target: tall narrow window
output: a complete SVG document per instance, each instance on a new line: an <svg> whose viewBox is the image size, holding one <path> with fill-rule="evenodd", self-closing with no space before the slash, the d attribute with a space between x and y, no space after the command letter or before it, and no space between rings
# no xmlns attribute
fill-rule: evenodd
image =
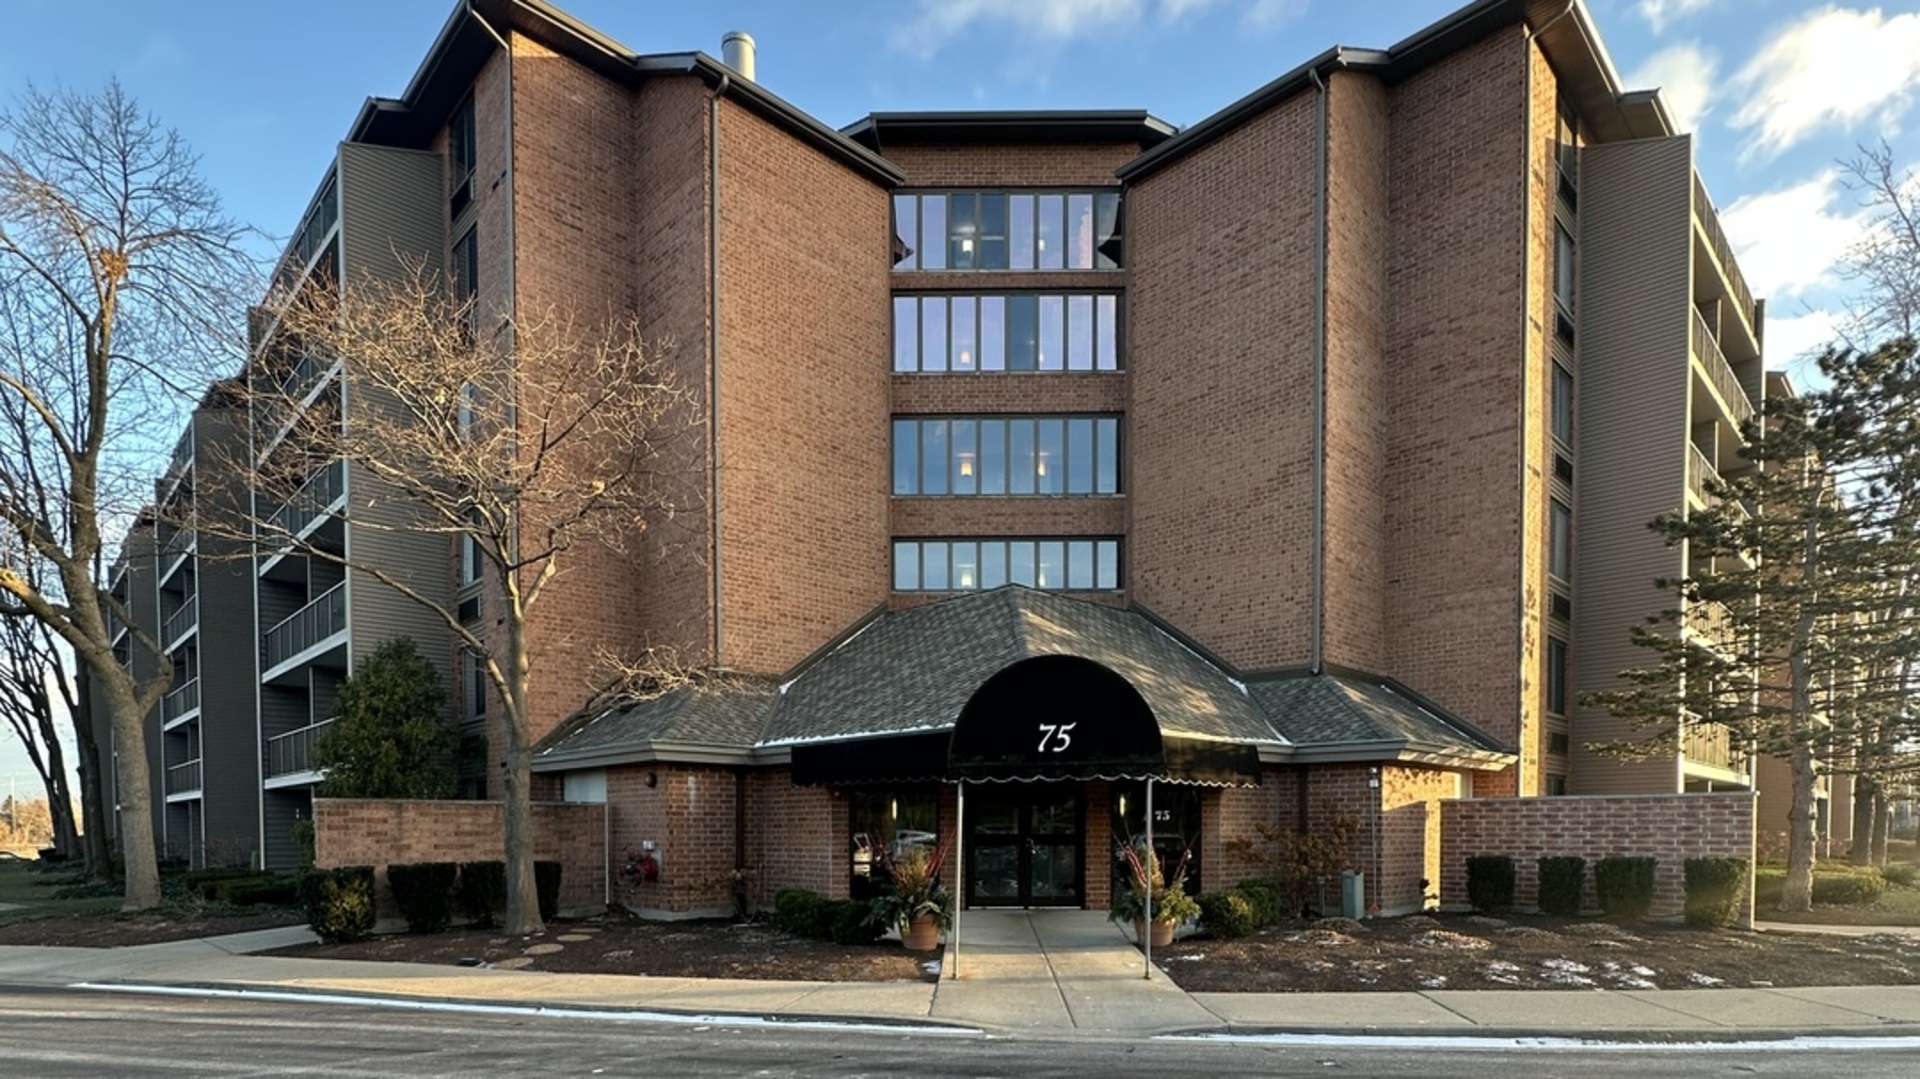
<svg viewBox="0 0 1920 1079"><path fill-rule="evenodd" d="M1576 283L1576 251L1573 237L1565 227L1557 225L1555 231L1556 239L1554 288L1556 302L1564 313L1571 316L1575 309Z"/></svg>
<svg viewBox="0 0 1920 1079"><path fill-rule="evenodd" d="M1570 447L1573 442L1574 414L1574 375L1557 361L1552 367L1552 433L1561 444Z"/></svg>
<svg viewBox="0 0 1920 1079"><path fill-rule="evenodd" d="M1568 647L1565 641L1549 636L1546 657L1546 710L1550 715L1563 716L1567 715L1568 693Z"/></svg>
<svg viewBox="0 0 1920 1079"><path fill-rule="evenodd" d="M1563 581L1571 580L1571 509L1558 499L1550 501L1549 571L1551 575Z"/></svg>
<svg viewBox="0 0 1920 1079"><path fill-rule="evenodd" d="M472 177L476 163L476 137L473 99L469 97L455 111L449 119L448 132L450 214L457 216L470 204L472 195Z"/></svg>

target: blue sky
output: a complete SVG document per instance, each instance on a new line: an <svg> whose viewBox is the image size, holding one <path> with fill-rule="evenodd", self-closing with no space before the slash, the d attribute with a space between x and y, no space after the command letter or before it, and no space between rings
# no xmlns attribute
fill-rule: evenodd
<svg viewBox="0 0 1920 1079"><path fill-rule="evenodd" d="M840 0L825 4L770 0L644 3L627 0L562 0L563 9L641 52L718 51L724 31L745 28L758 38L760 82L836 127L874 111L933 109L1145 108L1173 124L1189 125L1333 44L1384 48L1455 9L1453 0ZM1777 367L1826 342L1846 293L1833 268L1860 233L1859 206L1834 167L1861 142L1887 138L1901 160L1920 163L1920 3L1811 3L1806 0L1587 0L1614 64L1630 88L1662 86L1672 110L1698 137L1698 161L1756 294L1769 297L1768 358ZM400 94L452 8L451 0L141 0L8 0L0 43L0 94L13 95L27 82L87 89L115 77L202 153L204 170L236 216L277 237L292 228L365 96ZM17 748L0 741L0 776L28 770Z"/></svg>

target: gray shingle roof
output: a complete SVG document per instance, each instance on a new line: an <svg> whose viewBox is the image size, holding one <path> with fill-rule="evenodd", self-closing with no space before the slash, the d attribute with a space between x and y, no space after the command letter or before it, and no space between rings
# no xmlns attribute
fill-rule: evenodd
<svg viewBox="0 0 1920 1079"><path fill-rule="evenodd" d="M562 728L535 749L535 758L573 757L635 749L652 743L748 750L759 740L777 696L777 686L771 679L727 678L676 689L663 695L603 711Z"/></svg>
<svg viewBox="0 0 1920 1079"><path fill-rule="evenodd" d="M1151 708L1165 734L1278 745L1280 740L1242 688L1221 668L1199 656L1142 614L1015 586L884 615L818 660L797 676L782 696L761 744L774 745L951 728L968 699L991 676L1018 661L1044 655L1076 655L1104 665L1129 681Z"/></svg>
<svg viewBox="0 0 1920 1079"><path fill-rule="evenodd" d="M1301 748L1391 742L1422 750L1484 754L1510 752L1510 748L1478 729L1385 679L1355 674L1303 674L1249 683L1249 690L1281 736Z"/></svg>

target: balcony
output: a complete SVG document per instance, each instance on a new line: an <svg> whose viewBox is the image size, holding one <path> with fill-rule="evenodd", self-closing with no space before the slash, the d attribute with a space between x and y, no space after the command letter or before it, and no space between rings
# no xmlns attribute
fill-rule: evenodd
<svg viewBox="0 0 1920 1079"><path fill-rule="evenodd" d="M262 668L263 674L346 630L346 586L344 581L325 592L268 630L262 637Z"/></svg>
<svg viewBox="0 0 1920 1079"><path fill-rule="evenodd" d="M1751 292L1736 262L1715 208L1708 196L1703 183L1697 173L1692 176L1695 215L1703 229L1709 246L1720 266L1734 299L1734 303L1745 326L1751 334L1754 327L1754 303Z"/></svg>
<svg viewBox="0 0 1920 1079"><path fill-rule="evenodd" d="M1717 467L1695 446L1689 441L1687 471L1686 476L1689 495L1703 507L1714 506L1718 502L1709 489L1709 482L1720 479Z"/></svg>
<svg viewBox="0 0 1920 1079"><path fill-rule="evenodd" d="M1745 775L1747 770L1748 754L1744 746L1737 743L1732 730L1722 724L1702 722L1687 716L1682 736L1682 755L1686 763Z"/></svg>
<svg viewBox="0 0 1920 1079"><path fill-rule="evenodd" d="M173 530L161 544L159 561L161 568L158 580L165 582L172 574L196 548L197 532L193 527L184 527Z"/></svg>
<svg viewBox="0 0 1920 1079"><path fill-rule="evenodd" d="M166 769L164 784L166 796L197 794L202 790L202 759L197 758L180 764L171 766Z"/></svg>
<svg viewBox="0 0 1920 1079"><path fill-rule="evenodd" d="M170 724L198 710L200 706L200 688L196 677L166 694L162 701L163 726Z"/></svg>
<svg viewBox="0 0 1920 1079"><path fill-rule="evenodd" d="M268 739L265 746L265 774L268 779L291 775L302 775L313 771L312 749L319 736L336 721L331 718Z"/></svg>
<svg viewBox="0 0 1920 1079"><path fill-rule="evenodd" d="M174 488L193 462L195 447L192 427L190 423L173 450L167 468L162 477L156 484L158 499L163 500Z"/></svg>
<svg viewBox="0 0 1920 1079"><path fill-rule="evenodd" d="M163 624L161 640L164 648L170 651L189 633L198 628L198 611L197 594L188 597L181 607L168 616Z"/></svg>
<svg viewBox="0 0 1920 1079"><path fill-rule="evenodd" d="M1711 384L1729 410L1736 427L1750 419L1754 413L1754 407L1705 321L1696 309L1691 315L1691 340L1693 353L1700 360L1708 375Z"/></svg>
<svg viewBox="0 0 1920 1079"><path fill-rule="evenodd" d="M313 473L292 496L272 514L270 539L278 545L285 546L287 541L303 537L309 529L343 495L345 483L344 461L336 459Z"/></svg>

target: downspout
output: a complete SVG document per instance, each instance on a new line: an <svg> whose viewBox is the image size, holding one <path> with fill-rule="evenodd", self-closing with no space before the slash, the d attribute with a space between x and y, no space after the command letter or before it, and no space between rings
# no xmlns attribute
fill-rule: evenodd
<svg viewBox="0 0 1920 1079"><path fill-rule="evenodd" d="M1529 357L1533 315L1528 294L1533 253L1532 224L1533 124L1533 43L1540 34L1572 12L1577 0L1568 0L1565 8L1536 27L1528 26L1523 36L1523 91L1521 101L1522 180L1521 203L1521 269L1522 301L1520 315L1521 345L1520 391L1517 404L1520 439L1517 470L1518 489L1523 495L1522 517L1532 509L1524 503L1528 474L1528 436L1527 415L1532 383ZM1515 595L1516 623L1525 639L1529 585L1527 559L1519 559L1518 584ZM1525 732L1522 728L1515 750L1515 796L1525 796ZM1526 700L1520 700L1517 713L1526 716ZM1522 646L1523 661L1527 650Z"/></svg>
<svg viewBox="0 0 1920 1079"><path fill-rule="evenodd" d="M507 204L503 240L507 253L505 291L510 312L517 312L517 248L515 238L515 223L516 219L514 185L515 168L514 137L514 72L513 53L510 43L497 32L473 6L472 0L466 0L465 7L474 20L494 39L506 55L505 105L503 114L504 149L502 187L502 196ZM510 334L513 323L511 318L508 322Z"/></svg>
<svg viewBox="0 0 1920 1079"><path fill-rule="evenodd" d="M1312 457L1314 493L1313 497L1311 565L1312 583L1309 667L1317 675L1324 670L1325 574L1326 517L1327 329L1326 308L1328 297L1328 148L1329 104L1328 89L1316 66L1307 71L1318 96L1315 174L1316 178L1316 260L1313 395L1314 412Z"/></svg>
<svg viewBox="0 0 1920 1079"><path fill-rule="evenodd" d="M721 300L720 295L720 100L730 88L731 75L723 70L709 100L709 193L708 236L709 272L709 386L708 447L710 474L710 566L712 597L712 666L722 668L722 547L720 533L722 523L719 427L720 419Z"/></svg>

